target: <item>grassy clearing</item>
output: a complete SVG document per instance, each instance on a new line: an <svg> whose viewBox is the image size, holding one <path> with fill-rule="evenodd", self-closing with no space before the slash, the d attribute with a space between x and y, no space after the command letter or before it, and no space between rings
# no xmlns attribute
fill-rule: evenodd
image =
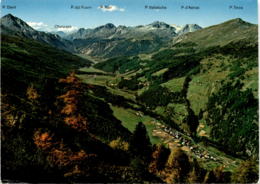
<svg viewBox="0 0 260 184"><path fill-rule="evenodd" d="M135 100L135 96L134 93L129 92L131 91L124 91L117 88L112 88L108 87L108 90L113 94L119 95L125 97L126 99Z"/></svg>
<svg viewBox="0 0 260 184"><path fill-rule="evenodd" d="M112 111L113 109L114 115L115 117L121 121L123 126L130 130L132 132L134 131L137 123L139 122L143 122L146 127L148 134L152 143L154 144L161 143L161 140L157 137L152 136L152 131L155 127L156 126L152 123L151 123L154 119L149 116L144 115L142 116L137 115L138 112L130 109L125 109L120 107L112 106L111 107Z"/></svg>
<svg viewBox="0 0 260 184"><path fill-rule="evenodd" d="M92 61L94 63L96 63L104 61L104 59L100 58L87 55L83 54L75 54L78 56L85 59Z"/></svg>
<svg viewBox="0 0 260 184"><path fill-rule="evenodd" d="M105 74L106 72L103 71L92 67L85 67L78 70L81 70L79 71L88 72L93 72Z"/></svg>
<svg viewBox="0 0 260 184"><path fill-rule="evenodd" d="M181 77L183 78L176 78L168 81L162 84L161 85L161 86L166 87L171 91L174 92L180 92L182 90L184 81L185 79L185 77Z"/></svg>
<svg viewBox="0 0 260 184"><path fill-rule="evenodd" d="M133 92L121 90L115 87L111 86L112 84L115 85L120 81L120 77L116 76L98 75L91 75L85 74L81 74L77 76L80 77L83 81L85 83L91 84L95 85L106 86L109 91L113 94L119 95L124 97L128 99L135 100L135 96ZM104 74L107 73L102 71L91 67L89 68L85 67L87 68L82 68L81 71L90 72L103 72Z"/></svg>
<svg viewBox="0 0 260 184"><path fill-rule="evenodd" d="M150 60L152 56L152 54L139 54L139 57L143 60Z"/></svg>
<svg viewBox="0 0 260 184"><path fill-rule="evenodd" d="M168 72L168 68L163 68L165 69L162 69L152 74L152 76L159 76L166 72L167 70Z"/></svg>
<svg viewBox="0 0 260 184"><path fill-rule="evenodd" d="M113 78L115 77L110 76L98 75L88 75L82 74L84 75L78 75L78 77L80 77L83 81L84 82L90 84L97 85L106 86L107 83L115 79Z"/></svg>
<svg viewBox="0 0 260 184"><path fill-rule="evenodd" d="M188 112L187 112L185 104L181 104L175 103L176 104L171 103L169 104L168 105L168 106L174 108L175 113L179 114L188 115Z"/></svg>
<svg viewBox="0 0 260 184"><path fill-rule="evenodd" d="M188 95L187 97L191 104L191 107L197 116L201 109L205 109L206 105L208 101L208 97L215 92L219 91L218 90L221 86L221 81L226 79L226 78L230 72L224 67L229 65L233 60L231 57L218 54L208 58L206 58L201 61L201 73L197 75L192 77L192 81L189 84Z"/></svg>
<svg viewBox="0 0 260 184"><path fill-rule="evenodd" d="M142 88L137 90L137 94L140 95L145 91L149 89L149 87L144 87Z"/></svg>
<svg viewBox="0 0 260 184"><path fill-rule="evenodd" d="M165 107L159 106L157 106L154 111L156 113L160 115L165 116Z"/></svg>
<svg viewBox="0 0 260 184"><path fill-rule="evenodd" d="M227 77L228 72L227 71L219 72L216 70L212 70L210 71L196 76L192 78L192 80L189 84L188 94L187 97L191 104L191 108L192 108L196 115L198 115L200 110L205 108L208 101L208 97L215 92L221 87L221 85L220 81Z"/></svg>
<svg viewBox="0 0 260 184"><path fill-rule="evenodd" d="M122 74L118 74L119 77L129 77L130 78L134 76L138 73L140 73L144 70L140 69L137 71L132 71Z"/></svg>

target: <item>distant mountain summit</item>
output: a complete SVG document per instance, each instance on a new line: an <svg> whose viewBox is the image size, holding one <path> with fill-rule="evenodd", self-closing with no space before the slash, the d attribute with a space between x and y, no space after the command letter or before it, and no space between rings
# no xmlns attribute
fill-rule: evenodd
<svg viewBox="0 0 260 184"><path fill-rule="evenodd" d="M178 35L180 35L191 32L194 32L203 28L196 24L186 24L185 26L181 27L181 29L177 31Z"/></svg>
<svg viewBox="0 0 260 184"><path fill-rule="evenodd" d="M1 18L1 34L3 34L19 36L36 40L50 45L60 49L72 52L76 52L75 51L73 44L69 41L61 38L58 34L54 34L42 32L35 30L22 20L16 17L11 14L7 14Z"/></svg>
<svg viewBox="0 0 260 184"><path fill-rule="evenodd" d="M233 24L248 25L252 25L252 24L247 22L240 18L234 18L236 19L232 19L225 22L222 24Z"/></svg>
<svg viewBox="0 0 260 184"><path fill-rule="evenodd" d="M117 27L115 25L111 23L107 23L106 25L102 26L99 27L101 28L112 29Z"/></svg>
<svg viewBox="0 0 260 184"><path fill-rule="evenodd" d="M172 27L170 25L163 22L157 21L154 22L148 25L149 26L156 28L162 28L160 29L169 28Z"/></svg>
<svg viewBox="0 0 260 184"><path fill-rule="evenodd" d="M35 30L27 24L27 23L20 19L16 17L11 14L9 14L5 15L5 16L1 18L1 26L4 26L9 29L14 31L21 32L25 32L23 33L29 32L27 33L32 32L36 31ZM1 30L4 31L5 31L5 29Z"/></svg>

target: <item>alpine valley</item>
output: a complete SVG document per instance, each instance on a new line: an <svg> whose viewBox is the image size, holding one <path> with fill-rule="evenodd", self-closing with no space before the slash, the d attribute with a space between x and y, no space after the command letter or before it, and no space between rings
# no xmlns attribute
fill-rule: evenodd
<svg viewBox="0 0 260 184"><path fill-rule="evenodd" d="M156 21L150 24L131 27L114 25L110 23L91 29L81 28L70 35L62 32L50 33L35 30L20 18L7 14L1 18L1 71L2 75L1 108L2 117L1 126L1 182L58 183L105 183L109 182L118 183L256 183L258 179L259 144L258 105L258 26L237 18L219 24L204 28L196 24L187 24L182 26Z"/></svg>

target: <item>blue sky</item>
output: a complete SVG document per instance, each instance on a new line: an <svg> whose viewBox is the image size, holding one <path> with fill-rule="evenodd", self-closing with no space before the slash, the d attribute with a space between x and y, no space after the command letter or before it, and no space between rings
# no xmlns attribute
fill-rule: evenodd
<svg viewBox="0 0 260 184"><path fill-rule="evenodd" d="M116 25L120 25L133 26L147 24L157 20L172 24L182 25L190 23L195 23L203 27L205 27L223 22L230 19L237 18L242 18L242 19L252 23L257 23L257 0L1 0L1 12L2 16L8 13L11 13L27 22L29 22L39 29L53 29L54 25L70 25L74 28L93 28L108 23L112 23ZM159 10L145 9L145 6L164 6L168 8L165 10ZM76 6L80 5L93 7L90 9L71 9L71 5ZM200 10L181 9L181 6L199 6ZM16 9L10 9L2 8L3 5L16 6ZM234 5L243 7L243 10L234 9L229 7ZM107 6L109 8L97 8L103 5Z"/></svg>

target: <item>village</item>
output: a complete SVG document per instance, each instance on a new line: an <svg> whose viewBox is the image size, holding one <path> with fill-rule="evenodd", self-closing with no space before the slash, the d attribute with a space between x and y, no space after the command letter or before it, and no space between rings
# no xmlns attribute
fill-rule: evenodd
<svg viewBox="0 0 260 184"><path fill-rule="evenodd" d="M159 137L163 139L165 144L169 146L170 149L172 149L177 146L178 148L179 146L182 150L187 152L199 159L204 159L209 161L210 160L220 162L222 161L212 155L201 147L195 144L193 140L182 133L179 132L169 127L158 122L152 122L156 124L156 129L153 130L153 136L155 136Z"/></svg>

